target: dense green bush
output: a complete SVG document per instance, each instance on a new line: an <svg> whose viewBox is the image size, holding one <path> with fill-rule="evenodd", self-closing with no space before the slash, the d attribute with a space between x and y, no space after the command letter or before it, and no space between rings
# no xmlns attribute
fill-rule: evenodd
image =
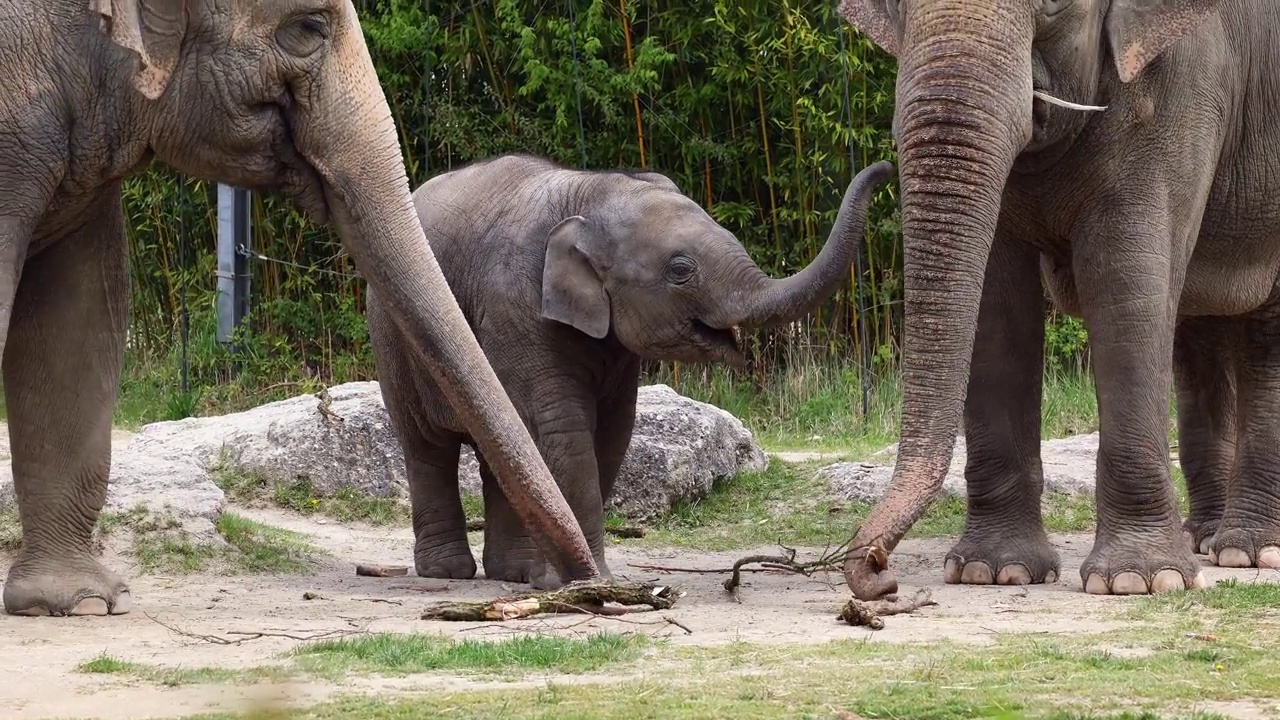
<svg viewBox="0 0 1280 720"><path fill-rule="evenodd" d="M396 119L412 186L458 165L500 153L523 151L590 168L644 167L664 172L739 238L763 268L776 274L792 273L817 254L853 171L879 159L895 159L890 135L895 63L834 15L834 3L803 3L790 0L470 0L461 1L357 0L368 43ZM254 249L268 260L256 261L253 269L252 332L240 342L239 385L260 387L301 380L338 381L368 377L372 371L362 315L364 286L330 231L312 228L279 197L254 197ZM133 367L174 367L185 303L190 322L192 383L212 389L232 377L232 358L213 339L215 217L212 186L190 180L180 187L172 172L157 168L129 181L125 196L135 283L130 360ZM900 331L901 261L895 185L879 194L869 217L864 282L869 355L891 368ZM805 326L758 335L751 376L764 379L797 354L848 362L860 353L855 285L852 281ZM1050 348L1057 355L1076 355L1083 349L1070 327L1053 324ZM674 375L679 369L654 367L650 371Z"/></svg>

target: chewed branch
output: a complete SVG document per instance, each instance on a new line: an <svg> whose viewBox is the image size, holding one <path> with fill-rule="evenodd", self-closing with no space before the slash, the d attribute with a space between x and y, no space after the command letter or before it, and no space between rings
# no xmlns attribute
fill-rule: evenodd
<svg viewBox="0 0 1280 720"><path fill-rule="evenodd" d="M1033 96L1050 104L1069 109L1084 111L1103 111L1107 109L1107 106L1102 106L1088 105L1075 103L1060 99L1039 90L1034 90Z"/></svg>

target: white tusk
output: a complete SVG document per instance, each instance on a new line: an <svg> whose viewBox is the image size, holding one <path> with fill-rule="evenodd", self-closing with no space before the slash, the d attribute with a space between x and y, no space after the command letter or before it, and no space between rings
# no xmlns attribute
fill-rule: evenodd
<svg viewBox="0 0 1280 720"><path fill-rule="evenodd" d="M1084 111L1105 111L1107 106L1099 106L1079 104L1059 99L1039 90L1035 90L1032 95L1048 103L1069 109Z"/></svg>

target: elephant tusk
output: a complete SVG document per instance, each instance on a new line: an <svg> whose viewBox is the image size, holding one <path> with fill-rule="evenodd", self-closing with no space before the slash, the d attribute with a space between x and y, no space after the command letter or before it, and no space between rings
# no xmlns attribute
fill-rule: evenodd
<svg viewBox="0 0 1280 720"><path fill-rule="evenodd" d="M1038 98L1048 103L1069 109L1084 111L1103 111L1107 109L1107 106L1100 106L1079 104L1059 99L1044 92L1039 90L1033 90L1034 97Z"/></svg>

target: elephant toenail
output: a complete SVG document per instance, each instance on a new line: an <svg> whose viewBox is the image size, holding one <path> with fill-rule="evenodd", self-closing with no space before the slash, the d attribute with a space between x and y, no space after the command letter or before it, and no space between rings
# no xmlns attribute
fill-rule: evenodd
<svg viewBox="0 0 1280 720"><path fill-rule="evenodd" d="M961 582L961 562L958 558L952 557L948 557L944 565L944 582L950 584L956 584Z"/></svg>
<svg viewBox="0 0 1280 720"><path fill-rule="evenodd" d="M997 577L997 583L1001 585L1026 585L1031 583L1031 575L1029 569L1025 566L1019 563L1008 565L1001 569Z"/></svg>
<svg viewBox="0 0 1280 720"><path fill-rule="evenodd" d="M113 605L110 607L110 615L122 615L131 612L131 594L126 591L118 594Z"/></svg>
<svg viewBox="0 0 1280 720"><path fill-rule="evenodd" d="M1056 571L1051 570L1046 573L1045 578L1045 584L1052 584L1056 583L1058 579L1058 575Z"/></svg>
<svg viewBox="0 0 1280 720"><path fill-rule="evenodd" d="M1165 569L1157 573L1152 582L1151 587L1151 592L1155 594L1185 589L1185 583L1180 572L1172 569Z"/></svg>
<svg viewBox="0 0 1280 720"><path fill-rule="evenodd" d="M1122 595L1149 594L1150 590L1146 581L1140 574L1133 572L1121 572L1113 580L1111 584L1111 589L1113 594Z"/></svg>
<svg viewBox="0 0 1280 720"><path fill-rule="evenodd" d="M1207 581L1203 573L1204 572L1198 572L1192 583L1192 589L1204 589L1207 585Z"/></svg>
<svg viewBox="0 0 1280 720"><path fill-rule="evenodd" d="M974 561L965 564L960 581L967 584L992 584L993 580L991 568L984 562L978 561Z"/></svg>
<svg viewBox="0 0 1280 720"><path fill-rule="evenodd" d="M1214 536L1203 539L1199 544L1199 554L1210 556L1212 560L1213 550L1212 552Z"/></svg>
<svg viewBox="0 0 1280 720"><path fill-rule="evenodd" d="M109 608L106 600L99 597L89 597L82 600L73 607L69 614L75 616L104 616L109 614Z"/></svg>
<svg viewBox="0 0 1280 720"><path fill-rule="evenodd" d="M1221 567L1242 568L1251 567L1253 564L1250 559L1248 553L1241 549L1232 547L1233 548L1225 548L1217 555L1216 564Z"/></svg>
<svg viewBox="0 0 1280 720"><path fill-rule="evenodd" d="M1110 594L1110 590L1105 580L1101 575L1095 573L1089 575L1085 588L1086 592L1090 594Z"/></svg>
<svg viewBox="0 0 1280 720"><path fill-rule="evenodd" d="M1280 547L1274 546L1264 546L1258 554L1257 566L1261 568L1280 569Z"/></svg>

